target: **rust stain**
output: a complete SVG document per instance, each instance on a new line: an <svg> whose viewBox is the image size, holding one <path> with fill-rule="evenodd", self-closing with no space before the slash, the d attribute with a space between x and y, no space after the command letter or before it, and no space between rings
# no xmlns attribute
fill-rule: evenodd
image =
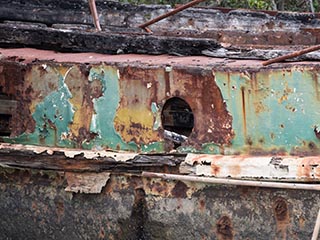
<svg viewBox="0 0 320 240"><path fill-rule="evenodd" d="M171 95L170 88L170 72L166 71L166 69L164 70L165 72L164 71L165 83L165 95L169 95L169 96Z"/></svg>
<svg viewBox="0 0 320 240"><path fill-rule="evenodd" d="M211 163L211 171L212 175L217 176L218 175L220 171L220 167L216 165L213 163Z"/></svg>
<svg viewBox="0 0 320 240"><path fill-rule="evenodd" d="M49 66L46 63L41 65L33 65L27 73L25 77L25 86L26 90L25 93L25 97L31 97L30 113L34 113L37 105L44 100L44 98L54 91L58 90L58 78L59 78L58 74L53 67ZM43 81L32 81L35 79L40 79Z"/></svg>
<svg viewBox="0 0 320 240"><path fill-rule="evenodd" d="M304 228L305 226L306 219L302 216L300 216L299 219L299 225L300 229Z"/></svg>
<svg viewBox="0 0 320 240"><path fill-rule="evenodd" d="M287 201L283 198L277 198L274 203L273 205L273 209L276 221L277 233L277 237L280 239L287 239L287 233L290 222L289 214L289 210Z"/></svg>
<svg viewBox="0 0 320 240"><path fill-rule="evenodd" d="M232 223L231 219L227 216L223 216L217 221L216 226L217 239L220 240L232 240L234 237L234 235Z"/></svg>
<svg viewBox="0 0 320 240"><path fill-rule="evenodd" d="M202 213L203 212L205 211L206 207L206 199L202 194L199 198L199 203L198 201L199 209Z"/></svg>
<svg viewBox="0 0 320 240"><path fill-rule="evenodd" d="M158 99L162 99L165 97L165 93L160 93L161 91L158 87L158 81L157 77L159 73L163 74L163 70L153 69L143 69L136 67L128 67L119 68L120 74L120 78L119 82L120 86L120 96L121 98L114 122L115 129L121 136L124 141L129 142L134 142L138 144L155 142L160 140L160 136L158 131L153 131L153 126L155 119L155 117L151 109L152 102L158 103Z"/></svg>
<svg viewBox="0 0 320 240"><path fill-rule="evenodd" d="M178 181L175 185L173 189L171 191L172 196L178 198L186 198L187 196L187 192L189 188L184 182Z"/></svg>
<svg viewBox="0 0 320 240"><path fill-rule="evenodd" d="M184 99L190 106L194 115L194 127L192 133L188 139L188 143L196 146L208 142L213 142L219 145L230 145L234 135L232 128L232 117L228 112L220 90L216 84L214 75L211 70L197 69L175 69L173 72L173 79L171 85L171 92L179 91L180 97ZM193 89L193 91L187 91L187 89ZM208 129L210 129L210 133L208 133Z"/></svg>
<svg viewBox="0 0 320 240"><path fill-rule="evenodd" d="M64 200L60 197L56 197L54 200L54 201L56 208L56 213L59 224L60 223L62 218L64 215L65 210L64 209Z"/></svg>
<svg viewBox="0 0 320 240"><path fill-rule="evenodd" d="M316 72L312 72L312 78L314 82L315 91L316 95L316 98L319 102L320 101L319 86L318 78L318 74Z"/></svg>
<svg viewBox="0 0 320 240"><path fill-rule="evenodd" d="M103 227L101 227L99 232L98 239L105 239L105 231Z"/></svg>
<svg viewBox="0 0 320 240"><path fill-rule="evenodd" d="M317 157L310 157L306 158L303 158L297 168L297 177L302 178L311 179L320 177L320 166L319 168Z"/></svg>
<svg viewBox="0 0 320 240"><path fill-rule="evenodd" d="M247 136L247 130L246 115L246 110L245 95L245 89L242 85L241 90L242 104L242 108L243 124L244 132L244 136Z"/></svg>
<svg viewBox="0 0 320 240"><path fill-rule="evenodd" d="M12 130L11 132L11 136L17 136L25 132L28 133L33 132L35 128L35 122L31 115L30 108L31 104L35 97L29 96L34 92L31 86L25 85L25 81L27 81L29 76L31 72L31 67L20 64L16 62L2 62L2 71L0 75L0 94L7 95L8 99L17 101L17 108L20 111L14 111L12 114L11 120L9 124Z"/></svg>
<svg viewBox="0 0 320 240"><path fill-rule="evenodd" d="M98 80L94 80L90 83L88 80L89 69L88 69L83 66L74 66L68 73L65 79L65 83L66 83L73 97L69 100L75 110L74 115L73 121L69 126L72 133L73 138L77 141L79 148L81 145L84 141L90 142L89 141L96 137L97 134L90 132L90 126L92 117L94 113L93 98L99 98L102 94L102 83Z"/></svg>

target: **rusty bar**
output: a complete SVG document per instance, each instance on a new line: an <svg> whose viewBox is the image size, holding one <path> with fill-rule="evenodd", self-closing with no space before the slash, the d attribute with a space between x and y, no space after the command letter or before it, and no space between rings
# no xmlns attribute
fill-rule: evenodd
<svg viewBox="0 0 320 240"><path fill-rule="evenodd" d="M143 24L139 25L139 27L144 29L148 26L157 22L163 19L173 15L177 13L195 5L204 1L206 0L194 0L175 9L169 12L159 16L155 18L150 20L147 22Z"/></svg>
<svg viewBox="0 0 320 240"><path fill-rule="evenodd" d="M91 13L94 23L95 26L97 31L101 31L101 27L99 21L96 5L95 0L89 0L89 4Z"/></svg>
<svg viewBox="0 0 320 240"><path fill-rule="evenodd" d="M268 60L263 62L262 65L265 66L275 63L280 62L284 60L300 56L307 53L319 50L320 49L320 45L316 45L316 46L309 47L302 50L298 51L285 55Z"/></svg>
<svg viewBox="0 0 320 240"><path fill-rule="evenodd" d="M221 184L241 186L259 187L270 188L292 189L309 190L314 190L319 191L320 189L320 185L318 184L305 184L285 183L258 181L241 180L225 179L213 178L205 177L189 176L173 174L168 174L149 172L142 172L142 176L145 177L155 178L159 178L167 180L172 180L187 181L203 183L212 184Z"/></svg>
<svg viewBox="0 0 320 240"><path fill-rule="evenodd" d="M320 227L320 209L319 209L317 217L316 222L313 233L312 238L311 240L317 240L318 238Z"/></svg>

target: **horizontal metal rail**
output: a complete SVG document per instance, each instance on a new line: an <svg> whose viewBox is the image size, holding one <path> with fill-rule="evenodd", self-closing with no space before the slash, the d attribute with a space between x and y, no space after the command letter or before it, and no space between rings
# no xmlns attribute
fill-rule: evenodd
<svg viewBox="0 0 320 240"><path fill-rule="evenodd" d="M207 177L192 176L172 174L157 173L151 172L142 172L143 177L155 178L159 178L167 180L175 180L195 182L211 184L221 184L232 185L243 186L258 187L271 188L292 189L309 190L313 190L320 191L320 184L304 184L288 183L270 182L264 181L240 180L230 179L226 179Z"/></svg>

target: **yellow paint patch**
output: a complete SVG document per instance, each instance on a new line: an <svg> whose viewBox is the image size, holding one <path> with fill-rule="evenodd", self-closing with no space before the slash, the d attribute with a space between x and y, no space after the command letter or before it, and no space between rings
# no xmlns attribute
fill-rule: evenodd
<svg viewBox="0 0 320 240"><path fill-rule="evenodd" d="M79 136L79 129L82 128L89 129L92 117L93 111L93 105L90 100L84 97L89 94L88 89L88 85L89 85L87 77L82 73L78 66L74 66L68 73L66 77L65 81L73 97L68 101L72 104L74 112L73 122L69 127L74 136Z"/></svg>
<svg viewBox="0 0 320 240"><path fill-rule="evenodd" d="M69 65L68 67L60 65L61 66L59 66L56 68L59 74L65 78L66 76L66 75L70 69Z"/></svg>
<svg viewBox="0 0 320 240"><path fill-rule="evenodd" d="M150 109L145 108L141 107L139 108L122 108L118 110L114 121L114 125L116 130L121 136L124 141L128 142L133 141L137 143L142 143L147 144L152 142L159 141L158 132L154 131L153 132L154 117Z"/></svg>

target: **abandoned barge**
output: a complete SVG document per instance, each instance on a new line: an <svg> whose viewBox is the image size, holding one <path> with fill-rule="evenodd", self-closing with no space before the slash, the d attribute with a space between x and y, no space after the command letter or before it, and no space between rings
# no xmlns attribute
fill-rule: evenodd
<svg viewBox="0 0 320 240"><path fill-rule="evenodd" d="M50 0L43 1L1 0L0 5L0 197L0 239L216 239L220 240L243 239L312 239L320 205L320 157L319 87L320 75L319 52L311 52L283 62L270 65L264 64L266 60L320 44L320 20L318 14L199 8L189 8L145 28L138 26L174 9L168 6L139 6L96 0L100 31L94 28L88 4L85 0L56 1Z"/></svg>

